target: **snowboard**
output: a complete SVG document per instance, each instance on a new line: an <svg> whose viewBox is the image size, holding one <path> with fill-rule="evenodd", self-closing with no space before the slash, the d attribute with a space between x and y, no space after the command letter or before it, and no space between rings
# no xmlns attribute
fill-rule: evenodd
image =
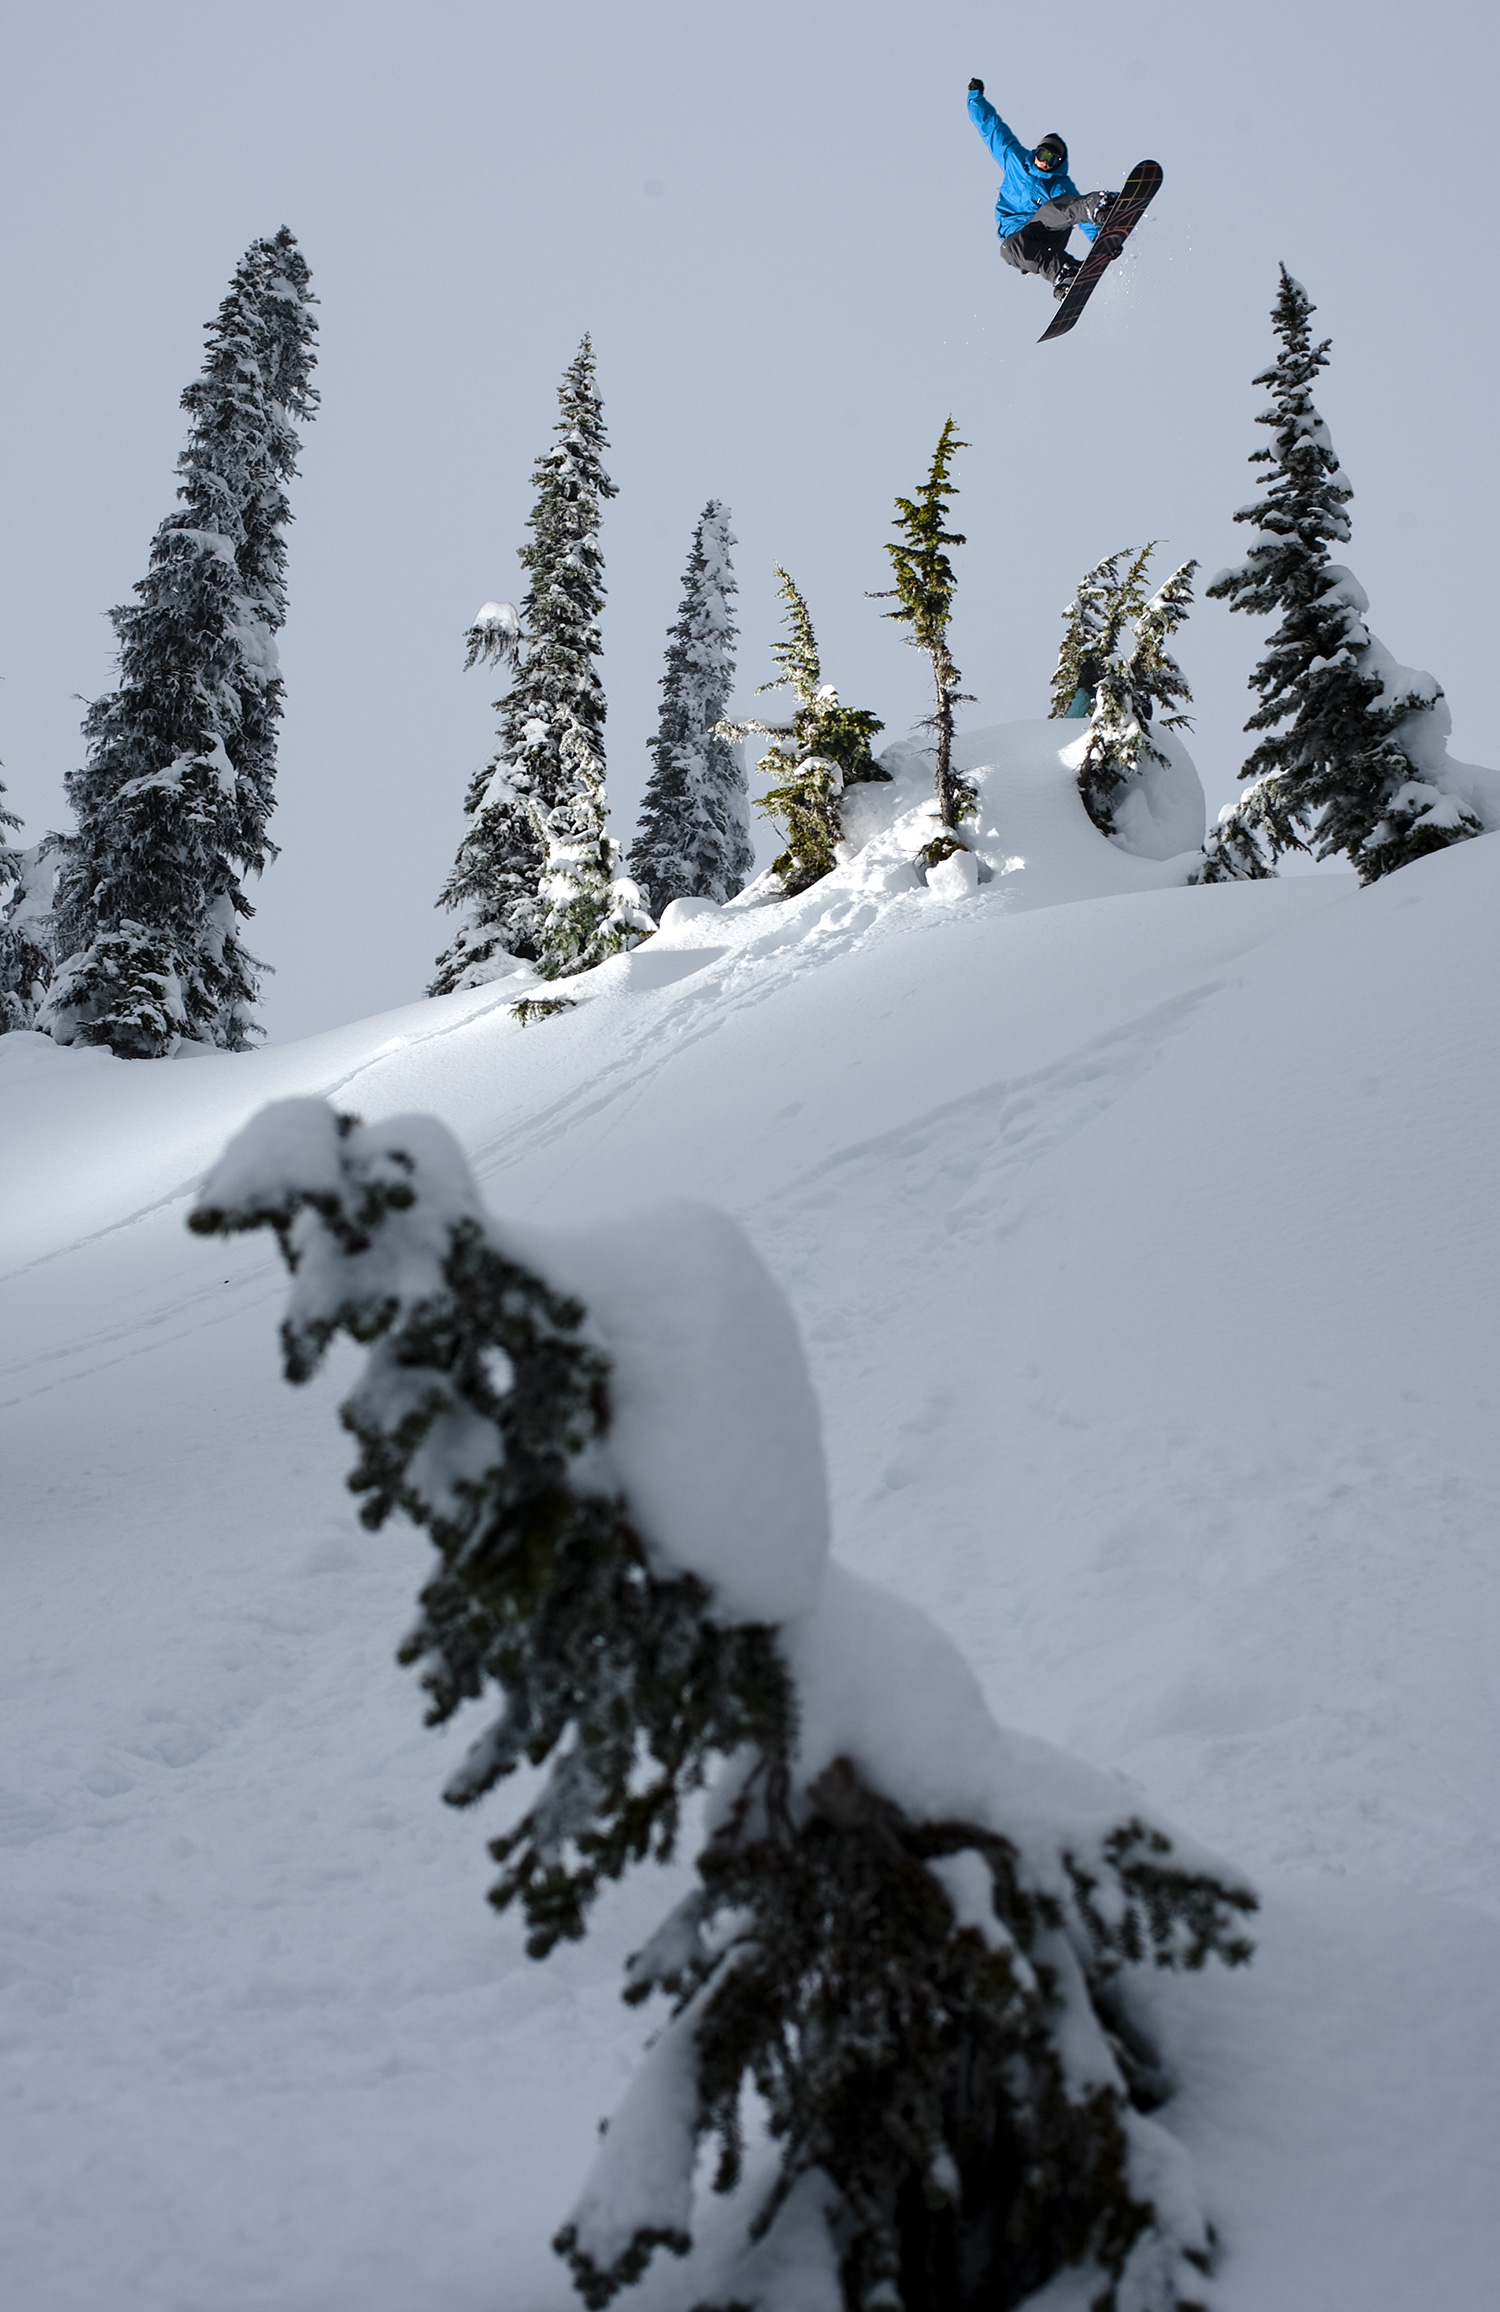
<svg viewBox="0 0 1500 2312"><path fill-rule="evenodd" d="M1038 342L1046 342L1071 331L1107 268L1119 255L1127 239L1163 182L1161 165L1149 159L1134 166L1118 196L1105 215L1088 256L1084 260L1050 324Z"/></svg>

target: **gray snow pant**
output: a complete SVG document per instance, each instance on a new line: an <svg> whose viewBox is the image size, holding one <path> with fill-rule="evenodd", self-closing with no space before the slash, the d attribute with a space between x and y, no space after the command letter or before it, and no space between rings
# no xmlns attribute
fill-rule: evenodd
<svg viewBox="0 0 1500 2312"><path fill-rule="evenodd" d="M1096 221L1103 197L1096 191L1049 201L1040 207L1026 226L1000 240L1000 251L1007 262L1024 273L1037 273L1055 283L1061 273L1073 270L1075 261L1067 256L1068 236L1073 225Z"/></svg>

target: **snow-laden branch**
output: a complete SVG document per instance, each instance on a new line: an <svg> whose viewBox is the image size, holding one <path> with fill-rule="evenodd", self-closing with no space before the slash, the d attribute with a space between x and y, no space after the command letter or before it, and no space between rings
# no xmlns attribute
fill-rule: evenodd
<svg viewBox="0 0 1500 2312"><path fill-rule="evenodd" d="M466 654L464 664L466 672L478 665L509 667L517 663L523 641L521 622L516 608L511 603L487 601L479 609L465 634Z"/></svg>

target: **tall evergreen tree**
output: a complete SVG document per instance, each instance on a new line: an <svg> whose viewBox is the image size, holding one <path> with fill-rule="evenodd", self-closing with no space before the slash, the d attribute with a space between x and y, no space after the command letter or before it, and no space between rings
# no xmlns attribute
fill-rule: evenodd
<svg viewBox="0 0 1500 2312"><path fill-rule="evenodd" d="M1265 493L1233 516L1260 533L1243 562L1219 574L1207 591L1237 610L1281 616L1250 682L1263 702L1244 727L1266 733L1239 774L1260 789L1248 813L1273 851L1310 846L1319 858L1345 853L1364 883L1483 830L1472 809L1442 788L1430 765L1444 751L1430 717L1444 694L1433 678L1398 668L1364 623L1369 600L1349 569L1330 560L1329 547L1348 542L1350 490L1311 392L1332 341L1312 342L1308 294L1283 266L1272 320L1282 350L1254 382L1270 389L1273 403L1256 421L1272 430L1272 444L1252 453L1250 463L1271 468Z"/></svg>
<svg viewBox="0 0 1500 2312"><path fill-rule="evenodd" d="M316 410L311 275L286 228L247 251L208 335L203 373L182 395L193 424L179 463L181 508L161 525L135 602L110 613L120 646L120 685L86 714L87 763L67 781L78 830L63 841L56 914L59 967L43 1017L58 1040L107 1044L123 1057L159 1056L177 1037L239 1051L253 1033L259 967L243 945L239 925L253 913L242 883L276 854L268 835L283 689L273 637L285 621L287 486L296 471L297 430Z"/></svg>
<svg viewBox="0 0 1500 2312"><path fill-rule="evenodd" d="M842 835L841 798L849 784L889 780L872 755L869 740L885 726L872 711L843 707L834 686L822 682L820 656L807 604L789 575L778 566L779 589L787 605L788 638L771 646L778 676L760 687L762 693L790 687L796 702L791 721L777 725L754 720L719 725L720 735L733 742L755 733L774 742L756 767L773 782L756 804L762 815L786 822L787 846L771 865L787 896L794 896L833 869Z"/></svg>
<svg viewBox="0 0 1500 2312"><path fill-rule="evenodd" d="M498 647L471 649L469 657L510 658L516 669L510 689L496 706L501 718L498 752L472 780L466 800L468 827L438 904L466 910L460 930L440 959L428 994L441 995L501 976L517 959L540 963L548 977L581 969L651 929L604 827L604 691L597 669L604 590L599 534L602 502L617 493L601 462L607 443L590 339L585 336L558 389L557 441L537 460L530 541L518 553L530 580L516 629L492 628Z"/></svg>
<svg viewBox="0 0 1500 2312"><path fill-rule="evenodd" d="M17 831L22 822L0 802L0 1033L32 1029L51 974L50 914L56 838L49 838L28 850L12 847L3 840L6 830Z"/></svg>
<svg viewBox="0 0 1500 2312"><path fill-rule="evenodd" d="M732 603L737 590L729 555L734 542L726 508L711 499L694 527L678 619L669 632L658 729L649 744L654 765L646 787L638 833L629 855L631 869L654 916L679 897L707 897L721 904L743 888L755 860L749 825L748 789L740 747L719 732L734 684L736 628Z"/></svg>
<svg viewBox="0 0 1500 2312"><path fill-rule="evenodd" d="M894 567L897 607L885 615L910 627L909 641L929 657L936 695L935 713L925 724L935 735L935 775L941 833L929 852L934 861L953 846L952 831L974 808L973 790L952 767L953 709L966 695L959 690L960 674L949 649L948 632L957 582L946 548L966 543L963 535L946 530L947 502L958 490L950 475L951 459L963 446L950 416L942 429L927 478L914 499L896 499L897 539L885 545Z"/></svg>
<svg viewBox="0 0 1500 2312"><path fill-rule="evenodd" d="M1128 561L1124 551L1106 558L1086 574L1064 616L1064 635L1052 684L1053 718L1074 719L1086 713L1090 731L1078 774L1079 791L1093 823L1107 836L1115 831L1114 811L1130 780L1139 776L1147 762L1166 759L1149 734L1155 720L1172 729L1188 726L1182 709L1192 695L1168 644L1190 610L1196 561L1181 565L1149 599L1146 574L1156 543L1150 542Z"/></svg>

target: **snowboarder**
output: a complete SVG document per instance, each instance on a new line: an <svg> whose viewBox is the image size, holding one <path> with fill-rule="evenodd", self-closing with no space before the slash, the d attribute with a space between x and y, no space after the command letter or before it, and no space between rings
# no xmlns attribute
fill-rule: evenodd
<svg viewBox="0 0 1500 2312"><path fill-rule="evenodd" d="M1056 298L1063 298L1082 262L1068 253L1069 230L1076 224L1092 242L1103 215L1118 196L1105 190L1081 195L1067 174L1067 147L1061 135L1051 131L1033 148L1026 149L985 97L983 80L974 77L969 84L968 113L1002 169L1002 182L995 207L1002 257L1021 272L1040 274L1052 283Z"/></svg>

